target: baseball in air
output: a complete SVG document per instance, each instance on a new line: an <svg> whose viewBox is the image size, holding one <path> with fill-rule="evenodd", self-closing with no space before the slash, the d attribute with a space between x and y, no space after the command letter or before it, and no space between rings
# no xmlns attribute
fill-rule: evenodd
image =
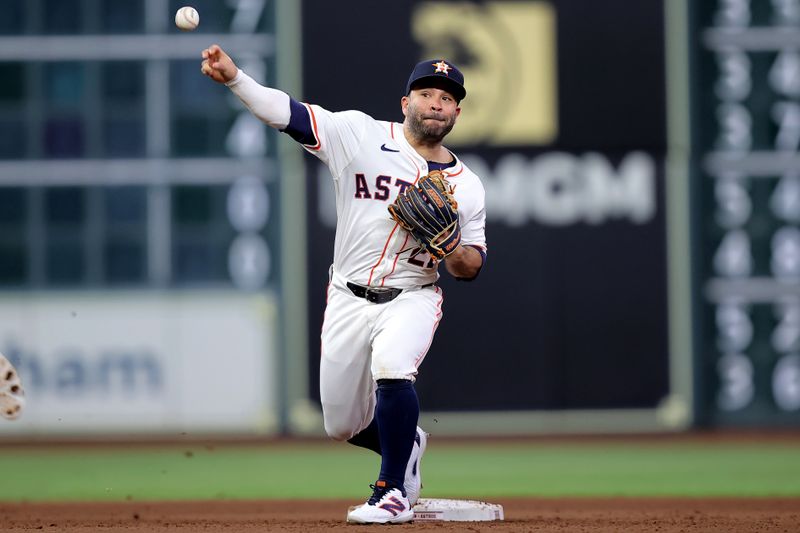
<svg viewBox="0 0 800 533"><path fill-rule="evenodd" d="M175 23L178 28L184 31L191 31L197 28L199 24L199 14L196 9L190 6L184 6L177 10L175 17Z"/></svg>

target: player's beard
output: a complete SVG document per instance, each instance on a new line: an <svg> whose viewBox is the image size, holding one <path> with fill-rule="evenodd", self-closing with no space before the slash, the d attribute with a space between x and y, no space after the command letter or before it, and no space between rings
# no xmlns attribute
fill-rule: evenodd
<svg viewBox="0 0 800 533"><path fill-rule="evenodd" d="M418 112L415 107L408 105L406 117L406 123L413 137L419 141L427 144L436 143L440 143L453 128L456 120L456 113L449 116L442 113L436 114L430 112L426 113ZM425 120L434 117L439 120Z"/></svg>

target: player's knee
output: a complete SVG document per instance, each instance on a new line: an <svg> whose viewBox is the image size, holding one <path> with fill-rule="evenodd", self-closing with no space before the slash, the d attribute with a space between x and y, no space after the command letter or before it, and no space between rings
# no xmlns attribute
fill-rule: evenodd
<svg viewBox="0 0 800 533"><path fill-rule="evenodd" d="M334 421L325 420L324 425L325 430L328 436L333 439L339 441L346 441L353 437L356 433L350 424L338 423Z"/></svg>

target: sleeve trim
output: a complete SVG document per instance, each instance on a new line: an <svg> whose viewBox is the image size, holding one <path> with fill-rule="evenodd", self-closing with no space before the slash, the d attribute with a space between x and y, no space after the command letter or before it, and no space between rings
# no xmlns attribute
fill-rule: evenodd
<svg viewBox="0 0 800 533"><path fill-rule="evenodd" d="M312 132L317 142L314 146L307 144L303 146L310 150L317 151L322 147L320 137L318 132L318 128L316 118L312 106L308 104L304 104L308 110L311 118Z"/></svg>

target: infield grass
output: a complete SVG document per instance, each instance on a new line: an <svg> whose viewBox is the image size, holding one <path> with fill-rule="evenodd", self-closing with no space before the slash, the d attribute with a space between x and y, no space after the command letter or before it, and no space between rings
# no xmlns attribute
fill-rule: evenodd
<svg viewBox="0 0 800 533"><path fill-rule="evenodd" d="M5 482L0 483L0 501L61 501L310 498L365 498L378 470L378 455L343 444L325 441L318 443L228 445L112 446L34 448L0 447L0 468ZM625 442L571 443L471 443L431 442L423 462L425 497L485 498L519 496L593 496L800 496L800 447L796 442L742 443L629 443Z"/></svg>

